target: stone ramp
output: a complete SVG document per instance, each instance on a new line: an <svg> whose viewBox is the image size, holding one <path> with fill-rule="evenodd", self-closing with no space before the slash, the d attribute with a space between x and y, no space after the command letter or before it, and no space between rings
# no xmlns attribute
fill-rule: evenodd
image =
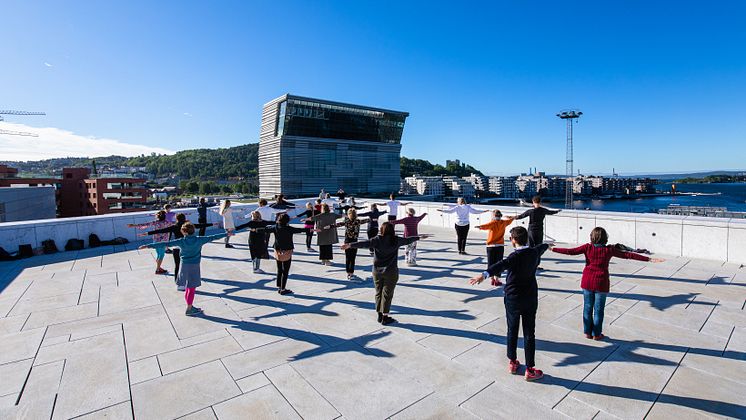
<svg viewBox="0 0 746 420"><path fill-rule="evenodd" d="M677 258L656 265L616 259L612 266L612 289L607 300L605 332L610 338L598 343L582 336L582 291L578 288L583 259L547 253L543 261L537 331L537 366L545 371L546 379L532 384L506 373L504 308L501 291L486 283L472 288L466 279L484 269L483 234L472 232L466 257L454 253L455 235L451 230L424 227L436 237L419 243L419 267L403 267L392 310L399 323L383 327L375 321L369 255L359 252L357 273L367 281L350 283L345 277L342 252L335 250L335 266L324 267L300 245L293 260L289 284L296 294L282 297L274 290L274 262L262 262L267 274L252 274L245 234L233 238L236 249L225 249L220 242L204 247L203 284L194 303L206 310L203 317L185 318L183 295L175 290L172 277L153 275L153 257L149 251L137 251L135 244L59 254L0 264L0 418L190 418L195 419L262 418L347 419L418 418L661 418L746 417L746 271L737 265ZM164 267L173 269L168 254Z"/></svg>

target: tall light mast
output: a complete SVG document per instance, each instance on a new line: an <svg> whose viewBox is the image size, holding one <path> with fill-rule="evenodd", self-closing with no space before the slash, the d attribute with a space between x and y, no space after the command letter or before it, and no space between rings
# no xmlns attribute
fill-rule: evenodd
<svg viewBox="0 0 746 420"><path fill-rule="evenodd" d="M569 209L573 208L573 139L573 120L578 119L583 113L577 110L564 110L556 114L558 117L567 121L567 126L566 131L567 135L566 156L566 183L565 208Z"/></svg>

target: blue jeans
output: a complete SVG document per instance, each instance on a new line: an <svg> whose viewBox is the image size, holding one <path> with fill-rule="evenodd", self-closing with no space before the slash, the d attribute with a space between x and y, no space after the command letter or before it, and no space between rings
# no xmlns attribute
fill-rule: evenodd
<svg viewBox="0 0 746 420"><path fill-rule="evenodd" d="M605 304L607 293L595 292L587 290L583 290L584 298L584 306L583 315L584 333L599 337L602 333Z"/></svg>

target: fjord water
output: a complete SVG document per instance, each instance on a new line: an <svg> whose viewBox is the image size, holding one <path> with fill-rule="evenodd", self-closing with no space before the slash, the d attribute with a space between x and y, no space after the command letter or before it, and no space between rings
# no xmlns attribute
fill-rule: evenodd
<svg viewBox="0 0 746 420"><path fill-rule="evenodd" d="M618 199L602 200L576 200L575 208L605 211L629 212L642 213L657 213L658 209L666 208L671 204L676 204L684 206L700 206L725 207L730 211L746 211L746 183L677 184L676 191L683 193L698 193L705 194L696 196L688 195L676 195L625 200ZM657 190L663 192L670 191L672 182L668 181L655 186ZM556 206L555 202L549 205ZM719 193L719 195L708 195Z"/></svg>

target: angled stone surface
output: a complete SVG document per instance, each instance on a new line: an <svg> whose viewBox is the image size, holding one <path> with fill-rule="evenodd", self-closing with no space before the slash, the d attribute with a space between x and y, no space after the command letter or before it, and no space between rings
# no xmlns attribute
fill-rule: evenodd
<svg viewBox="0 0 746 420"><path fill-rule="evenodd" d="M281 297L274 287L274 263L265 260L266 274L253 274L243 233L233 240L237 248L227 250L219 242L203 248L202 283L194 303L206 311L199 317L185 317L184 293L176 291L172 275L155 275L152 254L135 250L137 245L68 252L0 263L0 381L0 418L189 418L193 419L252 418L588 418L667 418L744 417L746 402L740 392L746 382L746 270L738 265L671 257L662 265L615 259L611 266L611 289L607 301L603 342L585 339L582 329L582 291L579 286L584 258L546 253L540 274L536 364L546 375L536 384L506 373L506 326L503 290L486 283L470 287L467 279L485 268L483 232L470 232L467 257L456 254L453 230L425 226L423 232L435 232L437 237L420 243L418 267L400 266L401 274L391 310L398 323L386 326L376 323L369 255L359 252L357 272L366 281L348 282L342 264L345 256L335 248L333 266L319 265L317 253L307 253L301 245L295 254L288 286L296 293ZM164 267L172 271L174 262L167 257ZM520 337L518 359L525 361ZM370 395L392 396L381 402Z"/></svg>
<svg viewBox="0 0 746 420"><path fill-rule="evenodd" d="M219 420L246 419L249 412L251 417L265 419L302 419L293 408L273 386L269 385L213 406L213 409Z"/></svg>
<svg viewBox="0 0 746 420"><path fill-rule="evenodd" d="M219 361L214 361L132 386L132 395L134 407L135 417L139 419L153 419L176 418L193 413L241 394L240 390L223 366ZM179 390L184 392L174 392Z"/></svg>
<svg viewBox="0 0 746 420"><path fill-rule="evenodd" d="M288 363L266 371L266 376L274 386L285 398L302 418L307 419L334 419L340 416L340 413L296 371Z"/></svg>

